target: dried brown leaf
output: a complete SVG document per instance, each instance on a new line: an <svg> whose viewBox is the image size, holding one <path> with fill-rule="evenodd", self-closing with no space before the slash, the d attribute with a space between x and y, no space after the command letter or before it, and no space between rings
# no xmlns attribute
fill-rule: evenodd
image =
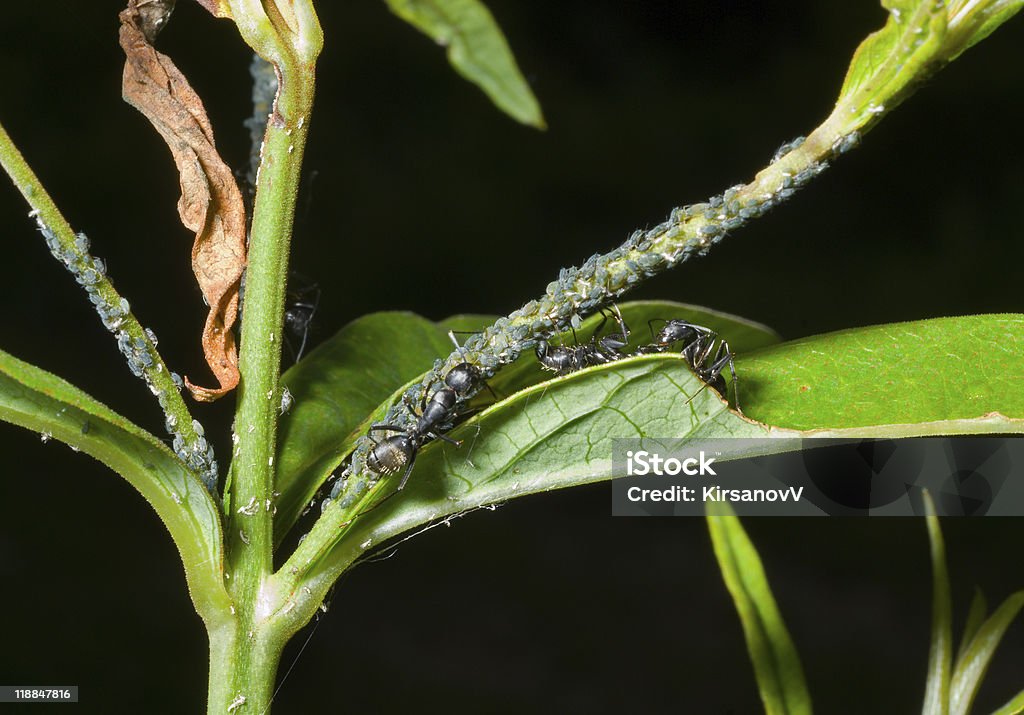
<svg viewBox="0 0 1024 715"><path fill-rule="evenodd" d="M120 43L127 57L123 78L123 98L146 116L168 145L178 169L181 192L178 209L182 223L196 234L192 250L193 270L210 310L201 336L205 357L220 386L214 389L199 387L186 380L193 398L202 401L213 401L235 388L239 380L237 349L232 327L237 317L240 279L245 265L246 220L242 196L231 170L219 156L215 148L212 128L200 99L170 59L152 47L140 25L142 21L141 8L148 0L129 0L128 8L121 13Z"/></svg>

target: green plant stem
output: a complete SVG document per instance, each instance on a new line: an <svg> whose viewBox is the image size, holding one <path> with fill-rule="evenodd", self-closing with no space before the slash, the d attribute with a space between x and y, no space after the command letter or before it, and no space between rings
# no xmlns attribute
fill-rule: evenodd
<svg viewBox="0 0 1024 715"><path fill-rule="evenodd" d="M284 643L279 639L267 636L267 632L258 630L245 630L238 621L208 632L210 643L210 675L208 687L208 713L249 713L261 715L269 712L277 668ZM241 652L247 655L243 660L238 657Z"/></svg>
<svg viewBox="0 0 1024 715"><path fill-rule="evenodd" d="M263 582L271 571L273 539L273 462L281 396L278 383L288 252L301 157L312 98L312 80L298 75L291 77L285 74L274 115L268 125L256 196L247 275L245 311L241 334L240 369L240 393L235 425L237 448L231 469L233 489L227 531L230 577L229 587L240 610L239 619L245 633L253 632L252 640L235 638L235 688L252 703L267 676L273 683L273 670L268 671L270 659L262 622L273 614L263 609L266 600L260 596ZM264 712L261 706L252 712Z"/></svg>
<svg viewBox="0 0 1024 715"><path fill-rule="evenodd" d="M30 206L40 226L52 232L63 253L84 264L93 260L77 243L76 234L11 139L4 127L0 123L0 163ZM169 424L174 424L174 432L180 435L187 449L198 445L200 438L191 414L182 398L167 366L150 337L132 312L128 309L117 327L117 331L126 333L134 345L141 345L152 358L152 364L143 368L144 378L155 394L160 395L160 403ZM110 306L121 305L123 298L104 274L92 287ZM184 468L202 482L205 475L190 466L178 455Z"/></svg>
<svg viewBox="0 0 1024 715"><path fill-rule="evenodd" d="M271 571L273 550L273 467L281 394L279 382L281 343L291 234L303 156L314 93L315 61L323 38L309 2L295 2L284 15L271 1L264 6L250 0L232 3L233 16L245 40L263 57L274 64L279 78L277 94L264 137L251 227L239 361L240 381L233 439L235 446L229 478L230 490L225 492L228 562L227 585L236 605L234 629L210 632L211 663L208 712L268 712L277 664L286 639L275 625L274 605L264 596L265 582Z"/></svg>
<svg viewBox="0 0 1024 715"><path fill-rule="evenodd" d="M312 95L311 81L308 90L301 81L283 81L276 109L267 130L257 190L246 279L246 301L241 333L239 406L236 415L235 431L237 447L231 470L233 489L229 518L232 528L230 537L233 578L261 578L269 572L271 552L272 462L275 453L276 429L281 396L278 384L288 255L295 198L298 190L300 165Z"/></svg>

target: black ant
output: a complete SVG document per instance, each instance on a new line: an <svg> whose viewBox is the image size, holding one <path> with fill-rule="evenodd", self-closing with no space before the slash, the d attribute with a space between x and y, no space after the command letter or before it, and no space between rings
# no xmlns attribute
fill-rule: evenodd
<svg viewBox="0 0 1024 715"><path fill-rule="evenodd" d="M727 387L722 373L727 366L732 378L735 407L737 411L742 412L738 400L738 377L735 369L734 356L727 342L711 329L679 319L668 320L655 337L654 342L638 349L637 354L664 353L677 343L684 342L681 354L701 381L718 391L722 396L727 396ZM648 323L653 335L653 320ZM715 350L716 340L719 345Z"/></svg>
<svg viewBox="0 0 1024 715"><path fill-rule="evenodd" d="M307 281L294 271L291 277L306 281L306 285L288 291L288 301L283 318L285 334L285 341L293 355L296 363L301 359L307 344L312 322L320 302L321 292L318 284ZM292 341L298 341L300 346L296 350Z"/></svg>
<svg viewBox="0 0 1024 715"><path fill-rule="evenodd" d="M460 363L452 368L444 377L444 386L431 393L428 400L429 385L424 391L418 412L406 397L405 405L417 419L412 426L405 428L395 425L373 425L369 430L400 432L379 442L374 442L374 446L367 456L367 466L378 474L389 475L405 469L396 491L402 490L409 478L418 451L431 439L440 439L459 447L461 443L442 434L442 430L450 429L459 402L468 396L481 378L481 373L478 367L469 363Z"/></svg>
<svg viewBox="0 0 1024 715"><path fill-rule="evenodd" d="M618 324L620 332L597 338L610 316L601 309L602 319L595 330L589 342L581 345L576 337L575 328L572 332L577 344L573 346L553 346L546 340L539 340L535 348L536 355L543 369L554 372L561 376L592 366L609 363L628 356L620 350L627 345L630 332L617 306L613 306L609 312Z"/></svg>

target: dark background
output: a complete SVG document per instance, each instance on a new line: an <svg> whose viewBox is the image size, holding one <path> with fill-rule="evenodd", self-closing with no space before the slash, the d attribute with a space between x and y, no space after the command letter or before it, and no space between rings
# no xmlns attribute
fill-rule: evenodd
<svg viewBox="0 0 1024 715"><path fill-rule="evenodd" d="M321 341L356 316L382 309L412 309L435 320L457 312L506 313L542 291L560 268L615 246L634 228L656 225L677 205L695 202L754 175L780 143L810 131L829 111L858 40L885 21L876 2L489 1L544 109L550 129L542 133L514 124L450 69L440 49L389 14L381 1L320 4L326 40L306 173L293 266L323 288L312 341ZM477 513L404 544L393 558L351 571L277 698L277 712L343 709L518 712L526 708L598 712L631 710L736 713L758 711L758 696L739 627L699 520L612 519L607 485L522 499L494 512ZM705 304L767 323L789 338L859 325L980 312L1020 312L1024 178L1020 140L1024 22L1019 17L945 70L852 153L786 206L635 294ZM199 712L205 704L207 658L204 631L187 598L179 560L161 524L127 485L89 458L10 426L0 425L4 459L0 481L0 683L81 685L83 712ZM116 2L7 3L0 16L0 56L5 73L0 117L75 227L86 232L140 318L160 336L162 353L178 372L205 378L198 342L204 311L187 262L191 240L176 217L177 181L168 151L139 114L121 102ZM928 643L930 581L924 524L913 520L761 520L747 520L802 658L819 713L910 712L920 708ZM162 420L142 383L132 378L80 290L48 254L16 192L1 190L3 349L61 375L135 421L161 434ZM248 54L232 27L182 0L158 47L173 56L206 102L224 157L240 169L247 163ZM1024 583L1019 567L1021 519L945 520L959 626L975 583L997 602ZM1023 687L1024 627L1015 623L995 661L977 711L991 710ZM209 431L227 435L231 403L197 408ZM286 651L281 674L293 663L306 632Z"/></svg>

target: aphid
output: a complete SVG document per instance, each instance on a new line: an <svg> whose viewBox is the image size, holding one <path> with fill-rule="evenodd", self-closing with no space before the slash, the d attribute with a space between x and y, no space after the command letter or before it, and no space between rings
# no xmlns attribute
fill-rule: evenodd
<svg viewBox="0 0 1024 715"><path fill-rule="evenodd" d="M778 161L794 150L800 147L806 139L803 137L797 137L797 138L780 146L772 158L772 164Z"/></svg>
<svg viewBox="0 0 1024 715"><path fill-rule="evenodd" d="M714 331L709 328L679 319L664 320L664 325L654 338L654 342L638 349L638 354L665 353L676 344L683 343L681 354L701 381L713 388L727 399L727 388L722 372L728 367L732 378L735 410L742 412L738 400L738 377L735 369L734 356L727 343ZM653 320L648 322L653 334L653 324L657 320Z"/></svg>
<svg viewBox="0 0 1024 715"><path fill-rule="evenodd" d="M539 340L536 345L535 353L543 369L554 372L560 376L568 374L591 366L605 364L627 356L621 350L627 345L630 332L617 307L613 306L610 311L610 315L601 309L602 320L587 343L570 346L553 346L546 340ZM620 332L598 337L609 317L613 317L618 324ZM575 338L575 328L573 334Z"/></svg>
<svg viewBox="0 0 1024 715"><path fill-rule="evenodd" d="M294 398L288 387L283 387L281 394L280 413L282 415L286 414L291 408L294 403Z"/></svg>

